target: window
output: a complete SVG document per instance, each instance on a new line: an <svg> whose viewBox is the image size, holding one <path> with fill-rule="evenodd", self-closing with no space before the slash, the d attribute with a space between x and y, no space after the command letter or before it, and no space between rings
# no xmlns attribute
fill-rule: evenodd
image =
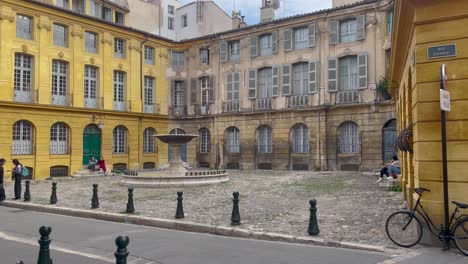
<svg viewBox="0 0 468 264"><path fill-rule="evenodd" d="M55 24L55 22L53 26L54 30L53 38L54 42L54 45L64 47L68 47L68 31L67 27L59 24Z"/></svg>
<svg viewBox="0 0 468 264"><path fill-rule="evenodd" d="M184 27L187 27L188 25L188 19L187 14L185 14L181 16L181 21L182 25L180 26Z"/></svg>
<svg viewBox="0 0 468 264"><path fill-rule="evenodd" d="M85 14L85 1L87 0L75 0L73 1L73 5L72 7L73 11L81 14Z"/></svg>
<svg viewBox="0 0 468 264"><path fill-rule="evenodd" d="M33 39L33 22L32 18L24 15L17 15L16 18L16 36L19 38L31 40Z"/></svg>
<svg viewBox="0 0 468 264"><path fill-rule="evenodd" d="M125 73L120 71L114 71L114 110L118 110L122 111L125 110L125 106L124 102L125 96Z"/></svg>
<svg viewBox="0 0 468 264"><path fill-rule="evenodd" d="M145 52L144 54L145 64L154 65L154 48L149 46L145 46Z"/></svg>
<svg viewBox="0 0 468 264"><path fill-rule="evenodd" d="M356 154L360 153L360 139L359 128L357 124L353 122L347 121L340 125L338 129L338 152L344 154Z"/></svg>
<svg viewBox="0 0 468 264"><path fill-rule="evenodd" d="M50 154L53 155L63 155L68 154L68 148L69 150L68 143L68 127L63 123L56 123L51 127L50 132Z"/></svg>
<svg viewBox="0 0 468 264"><path fill-rule="evenodd" d="M168 14L174 15L174 6L170 5L168 5Z"/></svg>
<svg viewBox="0 0 468 264"><path fill-rule="evenodd" d="M85 32L85 44L86 52L95 53L97 53L98 43L97 34L90 32Z"/></svg>
<svg viewBox="0 0 468 264"><path fill-rule="evenodd" d="M172 64L173 68L179 68L179 69L184 67L184 62L185 58L184 56L184 52L172 52Z"/></svg>
<svg viewBox="0 0 468 264"><path fill-rule="evenodd" d="M309 149L308 128L303 124L299 124L295 126L294 125L292 138L293 144L293 153L309 153Z"/></svg>
<svg viewBox="0 0 468 264"><path fill-rule="evenodd" d="M386 16L387 14L387 34L391 35L393 31L393 22L394 10L392 7L391 9L387 11Z"/></svg>
<svg viewBox="0 0 468 264"><path fill-rule="evenodd" d="M90 16L92 16L97 18L101 18L101 4L97 2L95 1L97 0L90 0Z"/></svg>
<svg viewBox="0 0 468 264"><path fill-rule="evenodd" d="M357 40L357 26L356 19L352 19L352 20L341 21L340 24L340 42L344 43L353 42Z"/></svg>
<svg viewBox="0 0 468 264"><path fill-rule="evenodd" d="M174 30L174 18L170 17L168 17L168 29L170 30Z"/></svg>
<svg viewBox="0 0 468 264"><path fill-rule="evenodd" d="M121 39L117 38L115 38L114 43L114 56L117 58L125 58L125 41Z"/></svg>
<svg viewBox="0 0 468 264"><path fill-rule="evenodd" d="M200 49L200 61L201 65L209 65L210 61L209 63L209 49L205 48L201 48L203 49Z"/></svg>
<svg viewBox="0 0 468 264"><path fill-rule="evenodd" d="M56 0L56 6L67 9L69 9L69 0Z"/></svg>
<svg viewBox="0 0 468 264"><path fill-rule="evenodd" d="M229 42L228 46L229 56L229 60L232 61L238 61L240 56L240 41L231 41L233 42Z"/></svg>
<svg viewBox="0 0 468 264"><path fill-rule="evenodd" d="M308 48L309 42L309 32L308 27L303 27L305 28L299 28L294 30L294 49L297 50L304 49Z"/></svg>
<svg viewBox="0 0 468 264"><path fill-rule="evenodd" d="M122 126L118 126L114 128L113 133L113 153L116 154L122 154L127 153L127 129Z"/></svg>
<svg viewBox="0 0 468 264"><path fill-rule="evenodd" d="M31 102L32 98L31 96L32 74L33 74L32 69L32 56L26 55L27 54L16 53L15 56L14 83L15 97L15 101L27 102Z"/></svg>
<svg viewBox="0 0 468 264"><path fill-rule="evenodd" d="M145 76L144 79L144 93L145 97L144 98L144 102L145 106L149 106L154 107L154 78L147 76Z"/></svg>
<svg viewBox="0 0 468 264"><path fill-rule="evenodd" d="M143 152L146 153L155 153L155 139L154 135L156 135L156 132L154 128L147 128L144 130L143 141Z"/></svg>
<svg viewBox="0 0 468 264"><path fill-rule="evenodd" d="M52 103L59 105L68 105L67 99L68 89L68 63L63 61L57 60L53 60L52 63Z"/></svg>
<svg viewBox="0 0 468 264"><path fill-rule="evenodd" d="M120 25L124 25L124 14L123 14L119 12L115 12L115 23Z"/></svg>
<svg viewBox="0 0 468 264"><path fill-rule="evenodd" d="M228 101L239 100L240 80L240 78L239 73L228 73L227 78L227 99Z"/></svg>
<svg viewBox="0 0 468 264"><path fill-rule="evenodd" d="M293 65L293 95L304 95L308 94L309 80L309 64L306 62L300 62L302 63L297 63Z"/></svg>
<svg viewBox="0 0 468 264"><path fill-rule="evenodd" d="M86 107L95 108L97 107L97 101L96 103L97 96L98 74L98 70L97 68L92 66L86 65L84 69L84 91L85 105Z"/></svg>
<svg viewBox="0 0 468 264"><path fill-rule="evenodd" d="M225 138L226 146L226 152L229 153L240 153L240 139L239 129L236 127L231 127L227 129L226 134L226 140Z"/></svg>
<svg viewBox="0 0 468 264"><path fill-rule="evenodd" d="M357 65L357 56L348 56L339 59L339 91L346 91L355 90L359 89L358 66Z"/></svg>
<svg viewBox="0 0 468 264"><path fill-rule="evenodd" d="M270 127L265 125L260 127L257 130L257 152L260 153L272 153L273 146L272 145L272 131Z"/></svg>
<svg viewBox="0 0 468 264"><path fill-rule="evenodd" d="M112 9L103 6L102 11L102 19L106 20L104 21L112 22Z"/></svg>
<svg viewBox="0 0 468 264"><path fill-rule="evenodd" d="M203 128L199 130L199 141L198 139L199 145L199 152L202 153L209 153L210 151L211 144L210 139L210 133L208 129L204 128Z"/></svg>
<svg viewBox="0 0 468 264"><path fill-rule="evenodd" d="M202 77L204 78L200 78L200 82L201 98L201 102L202 106L209 104L210 100L210 85L209 78L207 77Z"/></svg>
<svg viewBox="0 0 468 264"><path fill-rule="evenodd" d="M173 89L173 102L172 102L174 107L184 107L185 105L185 95L184 82L182 81L175 81L173 85L174 85Z"/></svg>
<svg viewBox="0 0 468 264"><path fill-rule="evenodd" d="M12 155L29 155L33 154L33 131L31 123L25 120L16 122L13 126L12 145Z"/></svg>
<svg viewBox="0 0 468 264"><path fill-rule="evenodd" d="M273 89L272 68L264 68L259 70L258 89L258 98L268 98L272 97Z"/></svg>
<svg viewBox="0 0 468 264"><path fill-rule="evenodd" d="M272 54L272 35L270 34L266 34L268 35L264 35L260 36L259 40L260 48L260 56L267 56Z"/></svg>

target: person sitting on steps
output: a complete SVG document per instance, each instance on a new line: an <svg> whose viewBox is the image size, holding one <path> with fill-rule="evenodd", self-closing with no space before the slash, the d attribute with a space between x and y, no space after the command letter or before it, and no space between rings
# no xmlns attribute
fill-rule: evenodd
<svg viewBox="0 0 468 264"><path fill-rule="evenodd" d="M88 169L92 171L95 171L96 170L96 166L97 160L93 157L95 156L91 156L91 157L89 161Z"/></svg>
<svg viewBox="0 0 468 264"><path fill-rule="evenodd" d="M395 179L397 178L397 174L400 174L401 172L401 163L396 155L395 154L392 158L392 159L389 164L383 167L380 171L380 179L377 180L377 183L381 182L385 174L387 177L387 179Z"/></svg>

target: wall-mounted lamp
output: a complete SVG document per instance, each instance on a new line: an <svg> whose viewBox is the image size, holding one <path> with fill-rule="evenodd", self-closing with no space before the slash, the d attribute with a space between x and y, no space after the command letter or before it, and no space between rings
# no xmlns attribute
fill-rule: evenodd
<svg viewBox="0 0 468 264"><path fill-rule="evenodd" d="M97 124L95 123L98 122L97 125L99 129L102 129L104 127L104 123L102 121L102 117L101 115L97 115L93 114L92 119L93 119L93 123Z"/></svg>

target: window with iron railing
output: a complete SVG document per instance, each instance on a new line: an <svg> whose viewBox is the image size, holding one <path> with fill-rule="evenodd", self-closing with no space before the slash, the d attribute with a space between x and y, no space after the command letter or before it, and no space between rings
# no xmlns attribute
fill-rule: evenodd
<svg viewBox="0 0 468 264"><path fill-rule="evenodd" d="M360 154L360 138L359 127L355 122L347 121L343 123L338 127L338 153L345 154Z"/></svg>
<svg viewBox="0 0 468 264"><path fill-rule="evenodd" d="M15 53L14 74L14 85L15 101L24 102L32 102L32 91L33 61L33 57L29 55L20 53Z"/></svg>
<svg viewBox="0 0 468 264"><path fill-rule="evenodd" d="M33 152L33 128L31 124L27 121L22 120L17 122L13 125L12 146L12 155L31 155Z"/></svg>
<svg viewBox="0 0 468 264"><path fill-rule="evenodd" d="M85 107L93 108L97 108L98 84L98 68L93 66L87 65L85 65L84 72L84 89Z"/></svg>
<svg viewBox="0 0 468 264"><path fill-rule="evenodd" d="M122 154L127 153L127 129L123 126L118 126L114 128L113 133L113 153L116 154Z"/></svg>
<svg viewBox="0 0 468 264"><path fill-rule="evenodd" d="M239 129L236 127L230 127L226 132L225 137L226 137L225 141L226 147L226 152L229 153L240 153L240 136Z"/></svg>
<svg viewBox="0 0 468 264"><path fill-rule="evenodd" d="M272 143L272 131L270 127L265 125L260 127L257 130L257 153L272 153L273 146Z"/></svg>
<svg viewBox="0 0 468 264"><path fill-rule="evenodd" d="M32 40L33 38L33 20L31 17L24 15L18 14L16 17L16 36L23 39Z"/></svg>
<svg viewBox="0 0 468 264"><path fill-rule="evenodd" d="M292 138L293 140L293 153L309 153L309 135L308 128L303 124L299 124L294 127L292 132L293 132Z"/></svg>
<svg viewBox="0 0 468 264"><path fill-rule="evenodd" d="M124 111L125 109L125 92L126 88L125 81L125 73L121 71L114 71L114 110Z"/></svg>
<svg viewBox="0 0 468 264"><path fill-rule="evenodd" d="M58 60L53 60L52 63L52 103L58 105L68 105L68 77L68 63L64 61Z"/></svg>
<svg viewBox="0 0 468 264"><path fill-rule="evenodd" d="M144 112L147 113L153 113L155 112L154 105L154 78L153 78L149 76L145 76L144 79Z"/></svg>
<svg viewBox="0 0 468 264"><path fill-rule="evenodd" d="M144 130L143 141L143 152L146 153L154 153L155 151L155 139L154 134L155 136L156 132L154 128L147 128Z"/></svg>
<svg viewBox="0 0 468 264"><path fill-rule="evenodd" d="M68 127L63 123L56 123L51 127L50 134L50 152L48 152L52 155L64 155L68 154L69 147L68 142L68 134L69 136Z"/></svg>

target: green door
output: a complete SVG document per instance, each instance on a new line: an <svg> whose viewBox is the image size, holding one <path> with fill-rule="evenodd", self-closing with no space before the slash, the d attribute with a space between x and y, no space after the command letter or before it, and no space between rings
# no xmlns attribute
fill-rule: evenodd
<svg viewBox="0 0 468 264"><path fill-rule="evenodd" d="M98 127L98 126L94 124L89 124L91 125L86 126L84 130L83 137L83 164L86 165L88 164L91 157L92 156L94 156L96 160L99 160L101 156L101 131Z"/></svg>

